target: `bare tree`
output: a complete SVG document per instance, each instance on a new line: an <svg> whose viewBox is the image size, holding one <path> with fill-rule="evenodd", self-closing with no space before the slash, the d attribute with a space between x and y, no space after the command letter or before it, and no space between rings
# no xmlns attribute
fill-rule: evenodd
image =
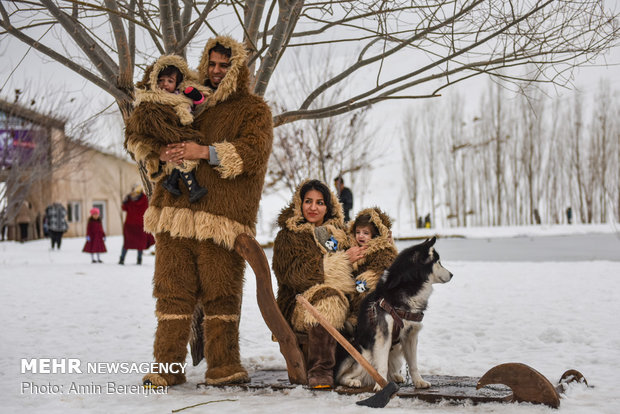
<svg viewBox="0 0 620 414"><path fill-rule="evenodd" d="M609 168L611 161L610 156L613 157L613 148L612 135L613 127L612 122L613 116L611 112L612 108L611 91L609 82L605 81L600 83L595 98L595 107L592 113L590 167L592 170L592 183L598 196L598 204L600 215L600 221L605 222L607 218L607 210L608 182L610 173Z"/></svg>
<svg viewBox="0 0 620 414"><path fill-rule="evenodd" d="M353 183L357 175L372 168L371 161L376 161L377 157L371 157L374 153L381 154L374 135L367 130L366 109L362 109L353 113L329 118L309 120L283 126L274 132L274 147L272 152L265 187L277 190L285 187L293 192L304 178L317 178L329 184L334 177L348 175Z"/></svg>
<svg viewBox="0 0 620 414"><path fill-rule="evenodd" d="M308 178L317 178L327 183L337 176L347 176L347 185L354 185L356 180L363 172L372 169L371 161L375 161L381 153L382 145L368 126L367 118L370 106L349 113L327 118L309 119L283 125L274 131L274 144L267 175L266 188L279 189L283 187L293 192L302 180ZM271 100L276 109L285 111L284 107L293 103L300 96L305 96L315 83L332 70L324 65L325 61L337 60L333 52L329 48L320 60L312 54L304 55L294 52L290 70L287 77L282 79ZM324 96L319 97L319 102L326 100L337 100L339 95L343 95L345 85L339 85ZM296 88L289 88L294 81Z"/></svg>
<svg viewBox="0 0 620 414"><path fill-rule="evenodd" d="M52 174L59 171L62 167L79 159L85 148L82 143L90 131L90 123L76 125L70 132L73 136L65 137L65 124L67 115L60 114L57 108L67 107L63 94L57 94L55 102L47 102L47 108L56 108L55 113L48 109L49 115L42 115L43 108L32 102L30 106L35 107L37 111L19 104L19 93L14 102L10 103L0 99L0 113L2 114L0 126L0 184L0 204L4 212L0 216L0 229L13 222L23 201L29 196L39 212L45 207L43 203L49 198L49 186Z"/></svg>
<svg viewBox="0 0 620 414"><path fill-rule="evenodd" d="M519 123L522 127L522 133L515 136L515 141L520 141L520 162L523 168L526 188L525 192L527 201L527 223L532 224L536 223L539 224L540 216L536 216L541 196L542 164L543 148L546 143L546 136L544 127L545 111L544 102L540 93L534 90L525 95L522 95L520 99L520 112L521 117Z"/></svg>
<svg viewBox="0 0 620 414"><path fill-rule="evenodd" d="M603 0L541 1L467 0L440 0L428 2L360 0L309 1L301 0L255 0L221 1L163 0L157 1L105 0L101 3L43 0L37 3L27 0L0 3L0 25L4 30L0 35L14 37L95 84L114 97L124 117L130 114L135 69L153 61L156 55L167 53L185 54L201 49L206 36L234 27L251 51L250 60L256 94L263 95L289 51L319 48L328 43L338 44L346 62L344 69L316 85L296 107L274 115L275 126L298 120L329 117L358 109L385 100L436 96L446 87L481 74L488 74L511 82L523 79L560 84L568 84L573 67L590 61L618 41L617 13L605 9ZM358 85L346 95L320 103L319 98L338 85ZM62 51L57 51L58 43L46 30L50 30L62 39ZM223 16L234 16L234 23ZM412 62L405 66L399 62Z"/></svg>
<svg viewBox="0 0 620 414"><path fill-rule="evenodd" d="M414 222L416 222L420 214L418 196L420 193L418 178L423 175L423 167L420 166L423 154L418 154L423 147L421 144L423 138L417 131L417 126L421 117L417 116L414 111L410 110L408 114L404 119L401 146L403 157L403 171L405 179L406 190L411 203Z"/></svg>

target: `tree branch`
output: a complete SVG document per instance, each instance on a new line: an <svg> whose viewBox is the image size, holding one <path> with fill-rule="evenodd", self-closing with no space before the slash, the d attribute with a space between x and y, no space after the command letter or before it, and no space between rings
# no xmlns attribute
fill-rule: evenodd
<svg viewBox="0 0 620 414"><path fill-rule="evenodd" d="M100 72L105 79L114 84L116 83L119 70L118 66L114 62L110 57L83 29L77 22L63 12L50 0L41 0L41 2L59 22L63 27L67 33L71 36L93 64Z"/></svg>

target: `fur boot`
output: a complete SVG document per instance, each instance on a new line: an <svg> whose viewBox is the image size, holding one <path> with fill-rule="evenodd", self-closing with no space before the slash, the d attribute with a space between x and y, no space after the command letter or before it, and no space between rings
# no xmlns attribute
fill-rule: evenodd
<svg viewBox="0 0 620 414"><path fill-rule="evenodd" d="M238 326L239 322L237 315L222 315L210 316L206 315L204 322L204 352L208 367L205 376L206 383L209 385L217 385L241 383L249 382L249 377L247 372L240 363L239 342Z"/></svg>
<svg viewBox="0 0 620 414"><path fill-rule="evenodd" d="M154 355L156 362L169 363L175 362L184 363L187 350L187 343L189 338L190 322L191 320L187 318L181 319L159 319L155 338L154 349ZM143 384L157 386L170 386L184 383L186 380L185 373L179 373L175 374L169 373L149 373L143 377Z"/></svg>
<svg viewBox="0 0 620 414"><path fill-rule="evenodd" d="M336 348L336 340L320 325L315 325L308 332L308 386L311 388L333 388L334 384L334 372Z"/></svg>

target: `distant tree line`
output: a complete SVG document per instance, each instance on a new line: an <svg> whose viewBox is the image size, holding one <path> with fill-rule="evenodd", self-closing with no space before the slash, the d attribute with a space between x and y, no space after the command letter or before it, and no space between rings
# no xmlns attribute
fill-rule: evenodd
<svg viewBox="0 0 620 414"><path fill-rule="evenodd" d="M455 94L442 101L426 102L405 121L402 136L405 180L412 213L416 218L430 211L433 223L437 222L447 226L488 226L568 223L570 217L574 223L601 223L620 220L620 94L610 88L609 82L602 81L590 97L576 91L553 98L546 95L539 89L525 90L523 94L512 94L500 84L490 83L477 108L471 97Z"/></svg>

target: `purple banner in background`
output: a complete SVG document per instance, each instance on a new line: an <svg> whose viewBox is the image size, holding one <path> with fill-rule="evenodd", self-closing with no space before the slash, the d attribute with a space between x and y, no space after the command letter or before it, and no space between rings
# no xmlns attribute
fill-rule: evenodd
<svg viewBox="0 0 620 414"><path fill-rule="evenodd" d="M44 131L39 129L8 129L0 128L0 168L8 168L15 164L27 164L31 162L42 162L41 157L43 154L35 156L37 148L45 137Z"/></svg>

